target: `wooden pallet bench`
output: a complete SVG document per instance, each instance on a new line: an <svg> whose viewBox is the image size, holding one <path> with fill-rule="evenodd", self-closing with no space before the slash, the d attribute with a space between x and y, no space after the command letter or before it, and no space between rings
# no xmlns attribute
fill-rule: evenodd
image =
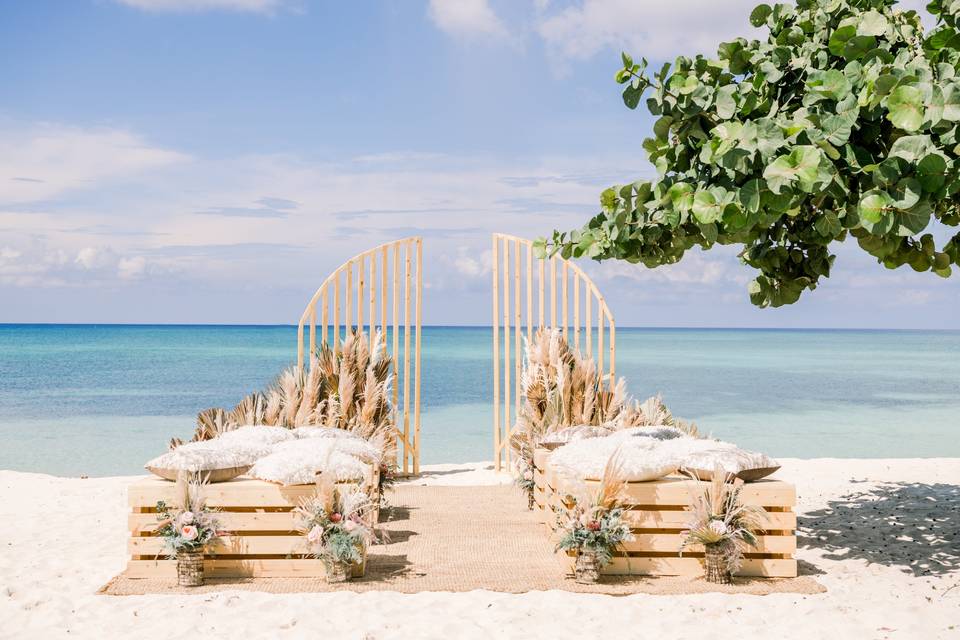
<svg viewBox="0 0 960 640"><path fill-rule="evenodd" d="M612 563L603 568L602 573L613 575L694 576L703 573L703 548L691 547L680 553L684 529L689 519L688 504L700 490L696 481L676 475L654 481L629 483L630 504L625 514L625 520L630 524L635 540L626 544L625 549L617 554ZM746 554L741 568L737 575L759 577L797 577L796 548L796 493L793 484L767 479L745 484L740 496L744 504L760 506L766 511L767 527L759 537L759 546ZM538 448L534 457L535 502L544 522L553 530L557 527L557 515L562 510L564 497L568 495L573 485L571 480L553 471L549 464L550 451ZM587 480L586 485L595 487L599 485L598 480Z"/></svg>
<svg viewBox="0 0 960 640"><path fill-rule="evenodd" d="M210 577L324 577L325 573L323 562L309 556L303 535L296 530L296 516L292 511L304 499L315 495L316 485L285 486L242 477L226 482L210 484L204 489L207 505L218 512L218 518L228 535L222 537L205 553L204 566L205 574ZM162 540L156 533L158 526L156 505L161 499L171 505L176 497L175 483L155 477L135 481L128 489L128 500L131 510L128 516L129 532L127 578L176 578L176 560L164 557ZM361 485L366 489L376 488L376 478L370 478ZM362 576L365 566L357 565L354 569L354 576Z"/></svg>

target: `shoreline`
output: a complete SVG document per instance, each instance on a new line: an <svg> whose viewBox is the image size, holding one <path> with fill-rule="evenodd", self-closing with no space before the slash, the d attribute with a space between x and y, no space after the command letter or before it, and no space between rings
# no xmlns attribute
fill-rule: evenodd
<svg viewBox="0 0 960 640"><path fill-rule="evenodd" d="M583 637L584 628L597 637L619 637L626 629L643 630L645 636L700 637L708 621L712 632L744 638L770 638L773 623L788 637L950 638L960 632L960 496L960 458L894 459L786 459L774 477L798 484L798 554L802 574L811 575L828 590L822 594L727 595L714 593L673 596L611 596L553 591L510 594L487 591L399 593L391 591L278 594L221 591L200 595L102 596L94 592L123 569L126 551L126 485L135 475L82 479L0 470L0 517L8 526L0 554L0 615L6 637L101 637L111 635L144 638L167 638L207 631L223 636L298 638L323 633L326 637L397 638ZM509 482L507 474L495 475L484 463L423 466L424 474L408 483L470 485Z"/></svg>

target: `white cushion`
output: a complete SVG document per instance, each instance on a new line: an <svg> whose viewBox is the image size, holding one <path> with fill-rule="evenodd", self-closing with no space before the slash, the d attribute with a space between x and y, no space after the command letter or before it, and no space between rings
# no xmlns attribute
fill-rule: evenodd
<svg viewBox="0 0 960 640"><path fill-rule="evenodd" d="M280 443L273 446L272 452L280 452L290 450L315 452L319 455L325 455L329 450L354 456L368 464L379 464L381 453L377 447L362 439L338 437L329 438L315 437L309 437Z"/></svg>
<svg viewBox="0 0 960 640"><path fill-rule="evenodd" d="M692 438L688 434L674 427L662 425L657 426L650 426L632 427L616 431L611 435L618 438L639 437L651 438L662 441L683 438Z"/></svg>
<svg viewBox="0 0 960 640"><path fill-rule="evenodd" d="M338 428L321 426L315 426L313 427L299 427L292 429L294 436L299 439L314 438L339 438L346 439L363 440L362 436L347 430Z"/></svg>
<svg viewBox="0 0 960 640"><path fill-rule="evenodd" d="M758 480L775 472L780 466L777 461L762 453L747 451L731 445L722 447L706 448L688 453L684 458L681 464L682 468L695 474L700 478L706 480L711 478L714 472L721 471L726 474L734 475L746 481ZM727 445L727 443L712 443L716 444Z"/></svg>
<svg viewBox="0 0 960 640"><path fill-rule="evenodd" d="M610 435L611 430L602 426L586 425L577 425L566 427L549 433L540 441L544 444L551 444L566 443L587 438L603 437Z"/></svg>
<svg viewBox="0 0 960 640"><path fill-rule="evenodd" d="M674 472L679 467L679 458L675 455L663 455L657 451L657 446L660 442L652 438L636 438L605 437L579 440L566 444L558 449L550 456L549 463L556 471L573 478L596 480L602 478L607 463L616 452L622 458L621 479L628 481L647 481L662 478Z"/></svg>
<svg viewBox="0 0 960 640"><path fill-rule="evenodd" d="M251 477L284 485L309 484L315 482L317 473L321 472L333 477L336 481L363 480L371 475L371 467L356 457L345 452L337 450L338 439L323 439L298 440L277 446L274 452L258 460L248 472Z"/></svg>
<svg viewBox="0 0 960 640"><path fill-rule="evenodd" d="M282 427L258 425L254 426L243 426L226 432L210 441L241 445L257 450L259 458L272 452L273 445L282 442L293 441L296 437L289 428Z"/></svg>
<svg viewBox="0 0 960 640"><path fill-rule="evenodd" d="M215 440L185 443L184 444L147 462L144 468L165 479L175 480L181 471L191 473L221 471L222 473L203 473L211 482L227 480L242 474L255 462L262 452L257 447L249 447L241 443L222 442Z"/></svg>

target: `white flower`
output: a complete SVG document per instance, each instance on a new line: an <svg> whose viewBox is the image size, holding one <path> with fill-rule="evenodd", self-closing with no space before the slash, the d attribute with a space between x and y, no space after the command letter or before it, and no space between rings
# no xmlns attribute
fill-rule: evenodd
<svg viewBox="0 0 960 640"><path fill-rule="evenodd" d="M357 524L352 520L347 520L343 525L344 529L348 532L352 532L355 528L356 530Z"/></svg>
<svg viewBox="0 0 960 640"><path fill-rule="evenodd" d="M526 480L532 480L534 475L532 471L528 470L523 473L523 479Z"/></svg>
<svg viewBox="0 0 960 640"><path fill-rule="evenodd" d="M315 525L307 534L307 538L310 543L314 544L320 541L322 537L323 533L322 529L319 525Z"/></svg>
<svg viewBox="0 0 960 640"><path fill-rule="evenodd" d="M190 511L185 511L180 514L179 519L181 525L186 525L193 524L194 520L194 513Z"/></svg>
<svg viewBox="0 0 960 640"><path fill-rule="evenodd" d="M708 526L711 531L717 535L722 536L728 534L728 527L723 521L719 520L712 520Z"/></svg>

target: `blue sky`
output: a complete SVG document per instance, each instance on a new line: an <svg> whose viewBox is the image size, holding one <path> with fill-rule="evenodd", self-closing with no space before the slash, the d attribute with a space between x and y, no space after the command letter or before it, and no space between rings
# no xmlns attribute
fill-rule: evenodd
<svg viewBox="0 0 960 640"><path fill-rule="evenodd" d="M390 2L313 2L306 0L0 0L0 260L0 322L293 322L327 271L365 247L414 232L425 236L426 320L436 324L484 324L488 318L490 232L501 231L531 237L579 225L595 211L598 193L610 184L652 174L640 146L651 125L648 116L623 108L613 77L621 48L657 60L714 48L719 40L751 33L745 18L753 2L598 0L410 0ZM751 275L728 249L690 255L682 264L657 270L617 263L588 266L622 325L912 327L960 328L960 283L906 271L888 272L852 247L841 252L834 277L791 309L752 309L744 292Z"/></svg>

